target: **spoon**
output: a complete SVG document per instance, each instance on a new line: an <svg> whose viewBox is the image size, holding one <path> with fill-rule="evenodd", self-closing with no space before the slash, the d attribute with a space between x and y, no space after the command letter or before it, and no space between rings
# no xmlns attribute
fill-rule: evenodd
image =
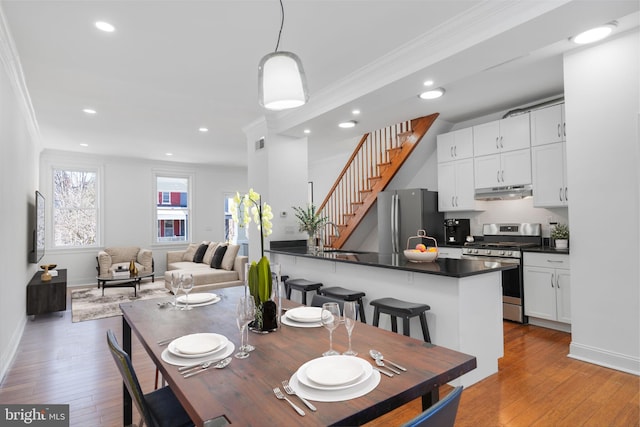
<svg viewBox="0 0 640 427"><path fill-rule="evenodd" d="M372 349L369 352L372 358L378 360L378 359L382 361L385 357L379 351ZM407 369L389 360L385 361L389 363L402 371L407 371Z"/></svg>
<svg viewBox="0 0 640 427"><path fill-rule="evenodd" d="M190 372L184 375L184 378L188 378L199 373L206 371L210 367L217 369L222 369L229 365L232 360L231 356L224 359L214 364L212 361L205 362L200 365L200 369L196 370L197 371Z"/></svg>

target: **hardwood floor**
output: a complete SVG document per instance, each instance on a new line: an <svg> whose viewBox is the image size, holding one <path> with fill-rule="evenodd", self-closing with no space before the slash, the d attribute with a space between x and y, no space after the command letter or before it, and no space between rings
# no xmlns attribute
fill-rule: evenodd
<svg viewBox="0 0 640 427"><path fill-rule="evenodd" d="M505 322L505 357L500 360L498 373L464 390L455 426L640 426L640 377L566 358L571 335L547 329ZM71 310L63 313L40 316L28 322L14 362L0 388L0 400L3 404L26 403L70 404L71 426L120 426L122 418L121 397L122 389L120 377L106 346L106 329L112 329L121 337L121 317L76 323L71 323ZM153 389L155 368L134 336L133 345L134 365L145 392ZM366 425L371 426L394 426L412 418L420 413L420 401L415 401ZM441 396L449 392L448 386L441 389Z"/></svg>

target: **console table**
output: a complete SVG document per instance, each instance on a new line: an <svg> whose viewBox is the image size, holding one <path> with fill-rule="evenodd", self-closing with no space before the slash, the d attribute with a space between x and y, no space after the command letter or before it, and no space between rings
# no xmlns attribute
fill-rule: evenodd
<svg viewBox="0 0 640 427"><path fill-rule="evenodd" d="M58 275L53 277L50 281L43 282L41 279L42 271L36 272L30 281L27 286L27 315L35 315L59 311L65 311L67 299L66 293L67 289L67 269L57 269Z"/></svg>

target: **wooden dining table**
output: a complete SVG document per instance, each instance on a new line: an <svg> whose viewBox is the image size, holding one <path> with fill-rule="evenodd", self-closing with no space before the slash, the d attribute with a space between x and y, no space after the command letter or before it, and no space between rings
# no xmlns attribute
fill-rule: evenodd
<svg viewBox="0 0 640 427"><path fill-rule="evenodd" d="M284 325L274 332L265 334L249 333L249 341L255 348L246 359L234 359L225 369L213 369L185 379L176 366L163 361L162 352L168 347L157 343L162 340L194 333L217 333L225 336L239 348L240 334L235 317L235 307L239 297L245 294L245 288L241 286L214 290L221 299L217 303L182 311L159 305L159 299L128 302L120 305L123 315L123 329L122 346L131 356L131 332L135 334L197 427L232 424L243 426L286 425L360 425L370 421L417 398L421 398L425 409L438 400L440 386L476 368L476 357L358 322L353 330L352 345L359 357L375 365L368 349L377 349L387 358L408 370L392 377L382 375L378 385L364 396L341 402L313 402L318 411L311 412L294 396L288 396L307 412L304 417L297 414L286 402L278 400L273 393L273 387L282 387L282 381L291 377L301 365L322 355L329 348L329 332L323 327L301 328ZM333 347L341 353L348 349L346 328L340 327L333 332ZM123 386L124 425L130 425L132 420L132 400ZM295 301L283 300L282 307L287 308L299 306Z"/></svg>

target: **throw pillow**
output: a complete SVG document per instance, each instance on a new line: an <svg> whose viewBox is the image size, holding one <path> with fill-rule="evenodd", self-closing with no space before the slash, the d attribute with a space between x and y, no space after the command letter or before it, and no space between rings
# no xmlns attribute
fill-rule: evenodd
<svg viewBox="0 0 640 427"><path fill-rule="evenodd" d="M210 242L204 256L203 257L202 263L209 265L210 265L216 248L219 244L216 242Z"/></svg>
<svg viewBox="0 0 640 427"><path fill-rule="evenodd" d="M193 259L196 252L200 245L197 243L191 243L187 248L184 254L183 255L182 260L185 261L193 262Z"/></svg>
<svg viewBox="0 0 640 427"><path fill-rule="evenodd" d="M222 269L229 271L233 269L236 257L239 251L240 246L238 245L229 244L221 264Z"/></svg>
<svg viewBox="0 0 640 427"><path fill-rule="evenodd" d="M227 245L225 244L220 244L216 249L212 260L210 264L212 268L219 269L221 268L222 261L227 250Z"/></svg>
<svg viewBox="0 0 640 427"><path fill-rule="evenodd" d="M205 253L208 248L208 244L201 244L196 251L194 255L193 262L197 263L201 263L203 259Z"/></svg>

